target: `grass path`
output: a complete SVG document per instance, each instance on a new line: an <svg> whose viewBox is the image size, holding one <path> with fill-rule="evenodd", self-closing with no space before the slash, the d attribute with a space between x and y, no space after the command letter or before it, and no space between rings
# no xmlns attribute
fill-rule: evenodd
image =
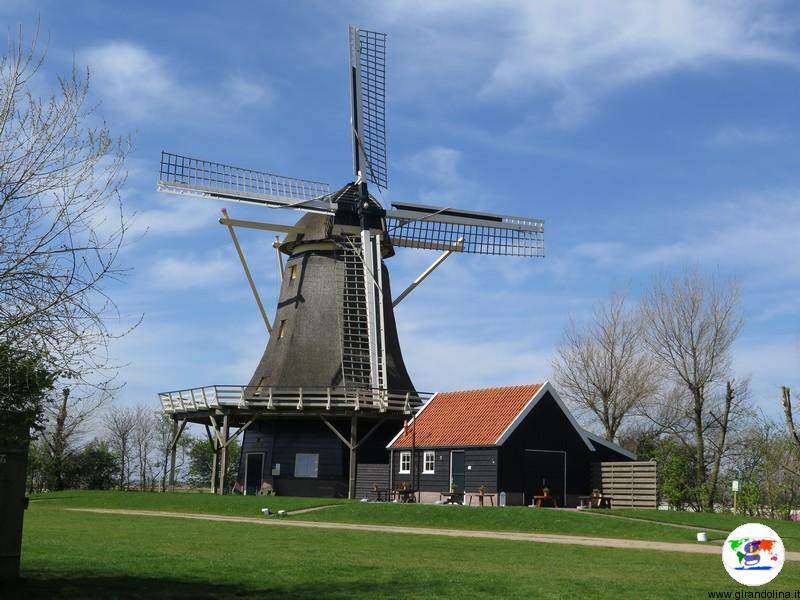
<svg viewBox="0 0 800 600"><path fill-rule="evenodd" d="M348 530L353 531L437 536L461 538L474 538L588 546L624 549L640 549L661 551L720 555L719 547L698 544L680 543L562 535L532 533L455 530L420 527L408 527L385 525L373 525L280 519L264 519L218 515L203 515L191 513L118 509L68 508L69 511L131 516L176 518L207 521L223 521L237 523L245 523L269 526L281 526L320 529ZM786 552L786 560L800 561L800 552Z"/></svg>
<svg viewBox="0 0 800 600"><path fill-rule="evenodd" d="M708 527L703 527L700 525L690 525L656 520L652 519L622 515L596 511L585 511L584 514L615 519L640 522L657 524L659 525L684 529L688 529L694 531L710 531L727 535L730 532L727 530Z"/></svg>

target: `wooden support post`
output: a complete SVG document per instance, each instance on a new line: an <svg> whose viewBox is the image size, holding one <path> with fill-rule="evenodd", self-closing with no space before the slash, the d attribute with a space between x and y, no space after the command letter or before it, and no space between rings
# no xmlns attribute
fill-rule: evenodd
<svg viewBox="0 0 800 600"><path fill-rule="evenodd" d="M224 495L226 490L228 463L228 454L229 422L229 415L225 414L223 418L222 434L222 438L220 441L220 464L219 487L219 494Z"/></svg>
<svg viewBox="0 0 800 600"><path fill-rule="evenodd" d="M349 445L350 449L349 456L349 478L348 499L355 499L356 491L356 481L357 451L356 447L357 439L357 416L353 415L351 419L350 441Z"/></svg>
<svg viewBox="0 0 800 600"><path fill-rule="evenodd" d="M219 454L219 443L216 423L215 421L213 426L214 430L214 435L211 434L211 430L206 425L206 431L213 450L211 481L211 487L212 493L216 493L217 487L218 464Z"/></svg>
<svg viewBox="0 0 800 600"><path fill-rule="evenodd" d="M272 334L272 327L261 300L246 261L235 232L228 217L227 210L223 208L222 211L225 219L220 219L220 223L224 224L227 226L247 279L260 313L269 333Z"/></svg>

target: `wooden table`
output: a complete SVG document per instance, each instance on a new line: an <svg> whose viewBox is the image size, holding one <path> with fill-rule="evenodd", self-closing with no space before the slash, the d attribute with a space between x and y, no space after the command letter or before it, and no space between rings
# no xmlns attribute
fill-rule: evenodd
<svg viewBox="0 0 800 600"><path fill-rule="evenodd" d="M398 501L404 503L411 503L416 502L415 496L418 490L410 489L399 489L395 490L395 494Z"/></svg>
<svg viewBox="0 0 800 600"><path fill-rule="evenodd" d="M581 507L588 508L605 508L610 509L612 506L612 502L613 498L609 496L579 496Z"/></svg>
<svg viewBox="0 0 800 600"><path fill-rule="evenodd" d="M377 497L377 501L382 502L388 502L394 500L394 490L387 488L378 488L374 490Z"/></svg>
<svg viewBox="0 0 800 600"><path fill-rule="evenodd" d="M460 492L440 492L440 501L445 499L445 503L451 503L449 504L457 503L458 497L462 495Z"/></svg>
<svg viewBox="0 0 800 600"><path fill-rule="evenodd" d="M538 508L542 507L543 504L548 504L554 508L558 508L556 497L551 495L533 495L534 505Z"/></svg>
<svg viewBox="0 0 800 600"><path fill-rule="evenodd" d="M468 505L471 506L473 498L476 497L478 498L479 506L484 507L484 499L487 498L489 499L492 506L494 506L493 498L493 494L484 494L478 493L476 494L469 494L469 501Z"/></svg>

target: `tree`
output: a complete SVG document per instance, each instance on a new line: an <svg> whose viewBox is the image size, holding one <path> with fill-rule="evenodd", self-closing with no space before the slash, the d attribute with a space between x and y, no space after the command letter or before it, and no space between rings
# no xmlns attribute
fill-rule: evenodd
<svg viewBox="0 0 800 600"><path fill-rule="evenodd" d="M715 278L708 281L704 280L696 269L668 280L663 278L656 281L647 292L643 303L647 325L645 339L648 347L665 375L687 392L695 458L696 479L701 492L698 505L707 510L713 510L713 502L716 495L720 460L724 450L736 393L731 387L721 394L719 390L730 379L731 363L731 348L742 326L742 318L739 311L738 287L733 281L723 282ZM714 457L709 461L706 449L710 428L718 434L713 449ZM710 397L724 395L725 400L714 411L710 405Z"/></svg>
<svg viewBox="0 0 800 600"><path fill-rule="evenodd" d="M113 406L103 417L109 445L116 456L118 461L118 485L120 489L127 489L130 485L132 471L133 431L137 423L135 410L129 407Z"/></svg>
<svg viewBox="0 0 800 600"><path fill-rule="evenodd" d="M212 470L214 461L214 449L211 442L206 439L193 439L189 451L189 457L188 480L191 485L198 487L205 487L211 485ZM235 481L236 474L238 469L241 450L238 441L233 440L228 447L228 470L226 480L230 482Z"/></svg>
<svg viewBox="0 0 800 600"><path fill-rule="evenodd" d="M139 489L144 492L148 487L148 483L153 479L150 472L151 468L152 453L154 445L154 435L152 419L153 414L152 410L148 407L140 405L134 408L132 413L134 421L134 425L131 434L133 448L135 452L135 457L137 466Z"/></svg>
<svg viewBox="0 0 800 600"><path fill-rule="evenodd" d="M73 470L77 477L72 482L82 488L104 490L111 489L117 479L118 462L116 457L111 451L106 441L96 439L91 442L79 453L72 459Z"/></svg>
<svg viewBox="0 0 800 600"><path fill-rule="evenodd" d="M116 308L104 289L106 282L124 275L116 263L126 229L122 214L119 191L125 179L123 166L130 144L113 138L105 124L95 125L94 107L88 104L88 71L81 75L74 67L69 76L58 79L55 94L39 97L40 82L33 82L45 59L37 50L37 37L26 47L21 30L16 43L10 43L8 50L0 59L0 344L24 364L34 360L36 369L54 376L45 387L28 381L19 394L9 395L0 407L0 422L11 422L28 445L28 428L40 424L46 395L42 393L60 375L106 385L111 376L106 346L113 334L105 324ZM13 536L5 531L16 531L16 522L0 531L0 546ZM18 561L5 571L0 576L18 577ZM18 556L18 550L2 548L0 555ZM24 467L20 475L22 483L19 493L24 493Z"/></svg>
<svg viewBox="0 0 800 600"><path fill-rule="evenodd" d="M105 323L116 307L104 291L104 283L124 274L115 262L127 228L122 216L119 191L125 179L123 165L130 144L113 138L105 125L95 126L94 107L87 102L89 77L73 68L71 74L58 80L57 93L41 98L32 82L45 60L36 50L36 37L27 48L21 32L17 41L0 60L0 249L0 338L11 346L25 348L49 362L56 370L81 376L109 366L104 348L112 334Z"/></svg>
<svg viewBox="0 0 800 600"><path fill-rule="evenodd" d="M739 467L736 476L740 481L740 489L738 510L750 516L789 519L794 511L800 498L800 454L795 446L795 441L791 435L775 421L762 417L746 431L741 454L737 461Z"/></svg>
<svg viewBox="0 0 800 600"><path fill-rule="evenodd" d="M580 412L591 412L600 422L608 439L614 440L625 418L640 405L643 400L655 393L657 386L653 362L643 348L642 321L640 315L628 309L625 296L617 294L607 303L599 305L595 311L592 323L580 330L572 321L564 334L553 364L555 378L564 397Z"/></svg>
<svg viewBox="0 0 800 600"><path fill-rule="evenodd" d="M61 400L48 403L43 407L48 422L41 434L49 457L47 464L47 486L53 490L61 490L69 487L67 472L72 466L72 458L82 450L80 442L89 421L108 397L89 388L87 393L82 394L79 387L76 395L74 388L64 387L61 391Z"/></svg>
<svg viewBox="0 0 800 600"><path fill-rule="evenodd" d="M29 428L41 429L43 417L43 406L59 374L49 369L44 358L28 351L13 347L0 341L0 447L28 446Z"/></svg>
<svg viewBox="0 0 800 600"><path fill-rule="evenodd" d="M0 529L0 589L4 580L17 579L19 572L19 562L22 534L27 457L30 427L39 427L41 422L41 407L58 374L49 370L40 356L0 343L0 454L4 455L0 466L0 505L2 525Z"/></svg>
<svg viewBox="0 0 800 600"><path fill-rule="evenodd" d="M158 470L160 491L164 492L167 488L167 480L172 448L173 432L173 419L157 410L154 414L153 427L156 458L154 465ZM182 435L178 440L176 446L176 459L175 468L179 472L184 466L192 441L190 437Z"/></svg>
<svg viewBox="0 0 800 600"><path fill-rule="evenodd" d="M789 433L797 449L800 449L800 435L798 432L793 416L793 412L791 396L791 389L786 386L782 386L781 389L783 407Z"/></svg>

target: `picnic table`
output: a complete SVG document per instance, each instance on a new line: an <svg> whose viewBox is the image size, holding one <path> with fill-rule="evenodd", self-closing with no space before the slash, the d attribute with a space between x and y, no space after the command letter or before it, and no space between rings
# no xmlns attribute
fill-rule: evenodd
<svg viewBox="0 0 800 600"><path fill-rule="evenodd" d="M602 496L580 496L579 498L581 507L586 508L604 508L611 509L613 497L604 495Z"/></svg>
<svg viewBox="0 0 800 600"><path fill-rule="evenodd" d="M446 504L452 504L457 503L458 499L463 493L457 492L440 492L440 501L444 499Z"/></svg>
<svg viewBox="0 0 800 600"><path fill-rule="evenodd" d="M394 490L387 488L375 488L375 492L377 497L377 501L382 502L388 502L394 500Z"/></svg>
<svg viewBox="0 0 800 600"><path fill-rule="evenodd" d="M537 508L541 508L543 504L558 508L558 504L555 496L549 495L533 495L534 504Z"/></svg>
<svg viewBox="0 0 800 600"><path fill-rule="evenodd" d="M484 499L487 498L489 499L492 506L494 506L493 498L493 494L471 493L467 495L469 495L469 500L468 505L471 506L473 498L477 497L478 499L479 506L484 507Z"/></svg>
<svg viewBox="0 0 800 600"><path fill-rule="evenodd" d="M416 502L416 497L417 490L413 489L399 489L395 491L396 498L399 502L406 503L411 503Z"/></svg>

